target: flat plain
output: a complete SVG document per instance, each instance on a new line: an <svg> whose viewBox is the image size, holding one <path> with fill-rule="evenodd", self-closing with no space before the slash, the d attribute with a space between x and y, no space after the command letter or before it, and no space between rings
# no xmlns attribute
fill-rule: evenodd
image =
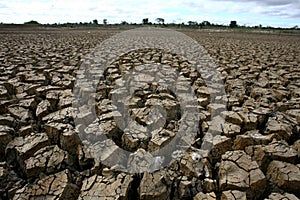
<svg viewBox="0 0 300 200"><path fill-rule="evenodd" d="M151 114L150 106L160 103L166 107L166 125L158 132L154 132L150 136L141 130L131 131L121 130L117 127L115 119L119 114L111 103L114 83L133 67L144 64L160 63L176 69L189 83L197 98L199 113L199 126L195 140L190 148L169 166L151 173L135 174L125 173L103 164L101 159L95 159L92 152L84 144L78 136L79 127L74 123L73 102L73 90L77 73L87 54L100 43L121 31L105 29L84 30L66 29L27 29L16 28L0 30L0 199L225 199L300 199L300 36L274 33L223 32L196 30L180 30L185 34L192 38L205 48L220 72L226 93L226 105L211 103L211 93L200 74L194 71L187 60L169 52L158 49L135 50L119 57L105 72L97 88L95 97L96 101L95 109L99 122L95 127L101 127L109 139L121 147L134 153L144 155L146 150L152 151L160 148L172 140L178 131L181 117L179 113L180 105L175 94L167 88L156 84L151 84L136 92L128 101L131 118L143 126L159 123L159 117ZM210 118L212 109L217 109L225 122L219 127ZM212 146L209 150L200 149L205 144ZM92 135L94 130L84 129L87 135ZM89 112L80 118L89 117ZM213 137L204 137L209 133ZM160 73L168 74L168 70Z"/></svg>

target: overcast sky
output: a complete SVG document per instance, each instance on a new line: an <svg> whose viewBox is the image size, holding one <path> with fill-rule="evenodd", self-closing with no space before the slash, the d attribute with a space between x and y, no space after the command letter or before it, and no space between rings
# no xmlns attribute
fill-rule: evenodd
<svg viewBox="0 0 300 200"><path fill-rule="evenodd" d="M141 23L143 18L149 18L149 21L155 22L156 17L164 18L166 23L178 23L190 21L194 21L201 22L206 20L213 23L228 24L232 20L236 20L239 25L258 25L280 27L292 27L296 25L300 26L300 0L193 0L151 0L147 1L139 0L128 0L124 1L120 0L42 0L38 1L28 0L8 0L6 1L0 0L0 22L7 23L23 23L31 20L35 20L41 23L89 22L96 18L101 23L104 18L108 19L108 23L119 23L122 21Z"/></svg>

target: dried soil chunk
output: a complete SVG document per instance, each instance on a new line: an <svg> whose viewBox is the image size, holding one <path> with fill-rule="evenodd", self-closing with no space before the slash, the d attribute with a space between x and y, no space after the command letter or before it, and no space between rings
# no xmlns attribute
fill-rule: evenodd
<svg viewBox="0 0 300 200"><path fill-rule="evenodd" d="M24 161L30 157L34 156L34 153L40 149L50 145L50 142L46 133L32 133L32 134L25 137L18 137L11 141L7 146L6 151L6 155L8 163L15 163L17 160L22 167Z"/></svg>
<svg viewBox="0 0 300 200"><path fill-rule="evenodd" d="M164 177L161 173L157 172L153 173L145 173L143 179L141 180L141 184L139 189L140 191L140 198L141 200L160 199L166 199L166 200L170 198L170 191L169 191L167 186L164 183Z"/></svg>
<svg viewBox="0 0 300 200"><path fill-rule="evenodd" d="M210 193L207 193L205 194L201 192L197 194L193 199L194 200L215 200L217 198L214 192Z"/></svg>
<svg viewBox="0 0 300 200"><path fill-rule="evenodd" d="M56 122L45 123L45 131L49 138L49 139L55 143L58 143L60 137L63 132L72 129L72 126L69 124L60 123Z"/></svg>
<svg viewBox="0 0 300 200"><path fill-rule="evenodd" d="M270 134L274 133L277 137L279 139L289 140L290 138L293 134L292 130L292 126L290 122L285 121L281 119L277 119L274 117L270 117L266 125L266 129L265 134Z"/></svg>
<svg viewBox="0 0 300 200"><path fill-rule="evenodd" d="M41 101L38 105L36 111L36 116L40 119L41 119L49 113L49 110L50 104L48 100L43 100L45 101Z"/></svg>
<svg viewBox="0 0 300 200"><path fill-rule="evenodd" d="M238 115L239 114L233 111L225 111L221 113L221 114L227 122L239 125L242 125L243 123L243 119Z"/></svg>
<svg viewBox="0 0 300 200"><path fill-rule="evenodd" d="M34 177L32 176L38 177L38 175L42 172L51 173L59 171L59 169L63 168L69 161L68 160L68 153L62 150L57 146L48 146L46 147L41 149L34 154L34 156L29 158L30 159L25 160L25 170L24 168L27 177Z"/></svg>
<svg viewBox="0 0 300 200"><path fill-rule="evenodd" d="M72 107L68 107L49 114L42 118L42 121L50 123L51 122L55 122L68 123L72 123L73 121L73 109Z"/></svg>
<svg viewBox="0 0 300 200"><path fill-rule="evenodd" d="M67 199L72 200L76 200L78 196L79 192L79 187L72 183L71 175L69 171L65 170L56 174L50 175L42 179L41 179L36 183L32 185L29 184L24 187L21 189L17 190L15 196L12 198L15 200L24 199L36 199L63 200Z"/></svg>
<svg viewBox="0 0 300 200"><path fill-rule="evenodd" d="M5 115L4 117L4 115L0 115L0 125L5 125L11 127L13 127L15 125L14 118L9 115Z"/></svg>
<svg viewBox="0 0 300 200"><path fill-rule="evenodd" d="M11 106L8 108L8 112L14 117L24 122L25 122L31 119L32 117L32 116L31 112L27 109L23 107L19 106Z"/></svg>
<svg viewBox="0 0 300 200"><path fill-rule="evenodd" d="M251 157L242 151L229 151L222 156L222 160L219 169L220 186L221 190L236 190L245 191L247 194L247 198L252 199L258 198L264 191L266 184L266 180L264 175L256 162L251 160Z"/></svg>
<svg viewBox="0 0 300 200"><path fill-rule="evenodd" d="M8 145L10 141L11 143L12 137L9 133L5 132L0 132L0 161L4 160L5 158L5 149L7 145L7 143Z"/></svg>
<svg viewBox="0 0 300 200"><path fill-rule="evenodd" d="M294 165L289 163L278 161L272 161L269 166L267 172L267 176L270 182L274 183L276 185L280 188L286 191L299 194L300 188L300 167L298 163L298 165Z"/></svg>
<svg viewBox="0 0 300 200"><path fill-rule="evenodd" d="M229 190L231 191L226 191L222 192L221 200L247 200L246 196L246 192L244 192L236 190Z"/></svg>
<svg viewBox="0 0 300 200"><path fill-rule="evenodd" d="M273 193L269 195L268 198L264 199L267 200L299 200L295 195L287 193L282 194L278 193Z"/></svg>
<svg viewBox="0 0 300 200"><path fill-rule="evenodd" d="M112 175L104 176L95 175L89 178L84 180L83 183L78 200L102 199L113 200L117 200L126 199L128 193L133 179L130 175L126 175L125 173L120 173L119 175L115 176Z"/></svg>
<svg viewBox="0 0 300 200"><path fill-rule="evenodd" d="M278 142L274 142L269 145L265 146L263 149L266 154L272 159L270 160L278 160L286 162L294 163L296 160L298 156L298 152L287 144L285 141L280 141Z"/></svg>

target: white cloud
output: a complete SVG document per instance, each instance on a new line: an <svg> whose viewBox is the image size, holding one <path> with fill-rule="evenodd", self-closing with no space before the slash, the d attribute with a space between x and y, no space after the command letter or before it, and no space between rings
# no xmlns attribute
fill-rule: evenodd
<svg viewBox="0 0 300 200"><path fill-rule="evenodd" d="M299 0L239 0L235 1L231 0L203 0L189 1L175 0L169 1L153 0L149 1L131 0L124 1L110 0L63 0L43 0L39 1L29 0L22 0L0 1L0 22L11 23L22 23L31 20L36 20L42 23L69 22L89 22L96 18L100 22L106 17L110 23L118 23L124 21L140 23L144 17L153 22L158 17L164 18L166 22L173 22L202 21L207 20L215 23L228 24L230 20L236 20L241 24L246 24L250 25L259 24L266 24L275 26L280 24L288 27L296 25L295 23L300 20L300 5Z"/></svg>

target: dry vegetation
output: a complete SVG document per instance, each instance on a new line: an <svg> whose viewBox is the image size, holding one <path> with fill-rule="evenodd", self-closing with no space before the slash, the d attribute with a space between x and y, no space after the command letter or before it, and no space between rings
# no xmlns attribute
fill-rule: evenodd
<svg viewBox="0 0 300 200"><path fill-rule="evenodd" d="M165 88L154 88L159 94L153 94L153 84L136 94L130 101L133 117L141 123L147 124L149 120L158 121L148 117L147 105L157 99L163 99L163 105L167 107L168 125L163 132L148 140L141 130L137 135L120 132L113 121L114 113L110 101L111 83L122 76L128 67L137 65L136 58L143 57L140 64L165 61L174 67L178 66L185 77L192 80L192 88L196 91L199 102L201 121L198 138L190 149L177 161L169 167L156 172L133 175L112 170L96 161L79 139L72 115L72 92L76 75L84 57L97 44L117 32L110 30L58 30L9 30L0 32L0 199L26 199L33 198L60 199L222 199L300 199L300 40L299 36L241 33L214 33L194 31L183 32L205 47L218 66L223 78L228 100L227 109L220 114L227 120L222 127L214 127L214 131L222 134L213 138L213 147L201 160L195 158L203 141L201 139L211 125L209 120L210 114L209 93L202 79L194 74L186 61L166 52L153 49L140 52L133 52L120 58L105 74L105 79L97 90L97 102L96 109L101 125L106 131L108 136L124 148L134 151L140 148L153 150L174 137L180 118L174 111L179 107L176 97Z"/></svg>

